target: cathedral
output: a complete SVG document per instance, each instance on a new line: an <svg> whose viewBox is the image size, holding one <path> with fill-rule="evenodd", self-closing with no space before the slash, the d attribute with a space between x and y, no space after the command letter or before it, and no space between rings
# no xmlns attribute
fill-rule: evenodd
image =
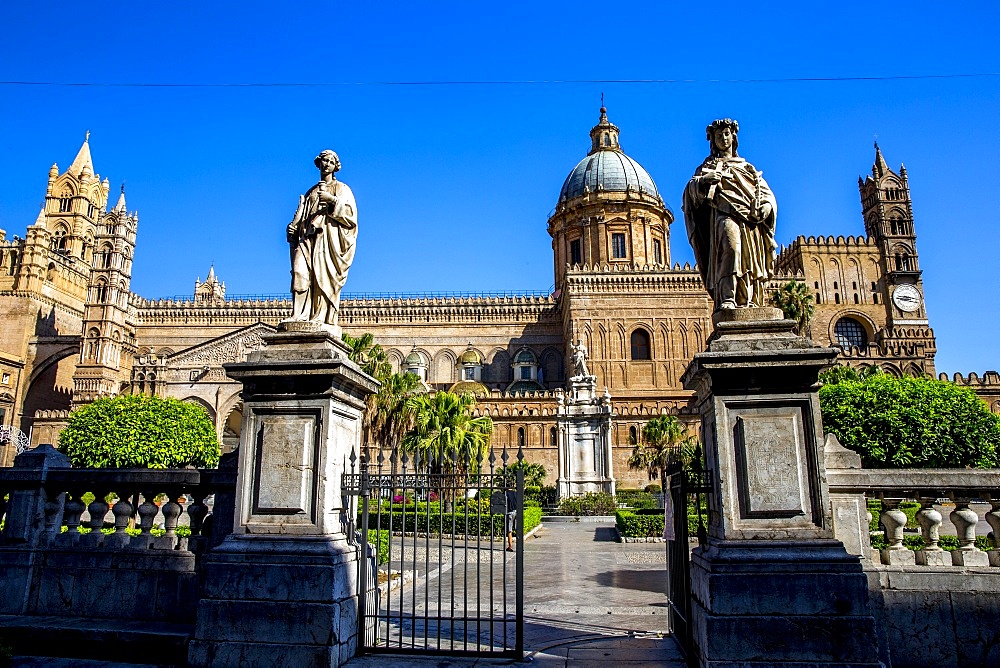
<svg viewBox="0 0 1000 668"><path fill-rule="evenodd" d="M478 412L494 419L494 445L524 446L527 460L547 466L550 484L560 475L562 395L572 374L571 347L578 342L588 350L587 364L610 415L605 436L609 446L608 472L623 487L647 485L646 472L628 470L626 461L643 423L661 413L677 414L693 426L698 423L680 379L692 356L702 350L711 331L712 304L695 267L671 263L670 246L674 215L648 172L621 149L618 129L601 107L599 122L590 130L590 150L569 173L558 194L547 228L552 240L555 286L551 294L435 297L431 296L343 298L339 323L353 336L369 331L388 352L394 369L415 372L428 388L475 392ZM0 332L0 424L30 434L30 443L55 442L71 410L100 397L132 392L171 397L201 405L213 420L225 450L238 443L242 417L239 384L227 377L222 364L244 360L291 311L291 299L227 298L225 285L212 270L187 300L148 299L129 290L139 219L120 192L115 200L92 162L88 137L67 169L51 165L43 207L23 238L0 231L0 310L6 325ZM808 285L817 304L810 335L819 342L841 347L843 362L855 366L876 366L896 376L934 374L935 339L928 321L906 169L891 170L877 145L871 173L858 181L864 234L854 237L799 237L779 251L773 288L793 279ZM954 379L973 387L1000 413L1000 378L992 372ZM0 465L10 465L15 450L9 442L0 445Z"/></svg>

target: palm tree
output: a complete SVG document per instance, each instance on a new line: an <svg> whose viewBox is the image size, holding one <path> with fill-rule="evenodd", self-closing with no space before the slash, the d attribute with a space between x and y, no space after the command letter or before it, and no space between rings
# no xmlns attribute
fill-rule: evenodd
<svg viewBox="0 0 1000 668"><path fill-rule="evenodd" d="M781 287L769 296L771 305L781 309L786 319L797 321L796 332L801 336L809 336L809 323L815 312L814 298L808 287L803 283L792 280Z"/></svg>
<svg viewBox="0 0 1000 668"><path fill-rule="evenodd" d="M362 442L366 447L375 446L388 449L394 448L412 425L412 413L407 406L407 399L422 388L418 376L407 373L393 373L387 354L381 346L375 343L373 335L369 332L355 338L344 332L341 339L351 348L348 358L381 383L378 392L367 397L365 411L362 421Z"/></svg>
<svg viewBox="0 0 1000 668"><path fill-rule="evenodd" d="M476 403L475 395L469 394L457 395L449 392L441 391L431 395L423 394L411 396L407 401L407 408L412 411L414 424L412 428L404 437L402 443L402 451L418 454L428 470L434 470L457 478L464 475L477 473L490 443L493 426L490 416L472 417L471 412ZM454 484L444 484L439 493L447 511L452 509L454 491L459 485L456 479Z"/></svg>
<svg viewBox="0 0 1000 668"><path fill-rule="evenodd" d="M388 360L388 356L379 344L374 343L374 336L370 333L365 333L356 338L344 332L341 339L351 348L348 358L360 367L364 372L380 381L391 374L391 365Z"/></svg>
<svg viewBox="0 0 1000 668"><path fill-rule="evenodd" d="M414 413L409 399L415 395L424 391L418 376L411 373L394 373L384 379L371 407L371 416L369 420L369 437L382 448L392 450L398 445L413 425Z"/></svg>
<svg viewBox="0 0 1000 668"><path fill-rule="evenodd" d="M662 415L648 421L642 428L640 440L635 445L627 463L630 469L635 470L647 469L650 480L660 479L665 482L667 471L677 465L687 468L693 459L697 443L697 437L689 432L675 415Z"/></svg>

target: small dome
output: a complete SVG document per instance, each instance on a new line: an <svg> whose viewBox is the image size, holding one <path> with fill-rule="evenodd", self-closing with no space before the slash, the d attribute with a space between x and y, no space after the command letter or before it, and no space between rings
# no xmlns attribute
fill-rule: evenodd
<svg viewBox="0 0 1000 668"><path fill-rule="evenodd" d="M406 357L404 361L404 365L408 367L421 366L424 364L423 359L419 353L414 348Z"/></svg>
<svg viewBox="0 0 1000 668"><path fill-rule="evenodd" d="M481 383L474 381L469 380L465 381L460 381L454 384L449 388L449 392L459 395L466 394L472 394L478 397L489 395L489 391L487 387Z"/></svg>
<svg viewBox="0 0 1000 668"><path fill-rule="evenodd" d="M458 359L458 364L464 365L465 364L469 364L482 365L482 356L470 346Z"/></svg>
<svg viewBox="0 0 1000 668"><path fill-rule="evenodd" d="M523 348L516 356L513 363L516 364L535 364L536 360L535 356L529 348Z"/></svg>

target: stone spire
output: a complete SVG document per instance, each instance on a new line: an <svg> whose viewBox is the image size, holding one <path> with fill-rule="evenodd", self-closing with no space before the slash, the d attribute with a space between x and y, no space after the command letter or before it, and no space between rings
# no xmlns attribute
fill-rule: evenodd
<svg viewBox="0 0 1000 668"><path fill-rule="evenodd" d="M126 212L125 188L123 183L121 187L121 192L116 204L113 210L122 213Z"/></svg>
<svg viewBox="0 0 1000 668"><path fill-rule="evenodd" d="M68 170L69 173L75 176L80 176L86 170L90 175L94 175L94 171L89 143L89 131L86 132L85 139L74 160Z"/></svg>
<svg viewBox="0 0 1000 668"><path fill-rule="evenodd" d="M876 139L874 146L876 152L875 161L873 165L873 175L877 177L883 177L889 170L888 166L882 154Z"/></svg>
<svg viewBox="0 0 1000 668"><path fill-rule="evenodd" d="M590 154L603 150L611 150L620 151L619 138L619 128L613 124L608 120L606 107L602 106L600 109L600 117L599 122L590 132L592 143Z"/></svg>

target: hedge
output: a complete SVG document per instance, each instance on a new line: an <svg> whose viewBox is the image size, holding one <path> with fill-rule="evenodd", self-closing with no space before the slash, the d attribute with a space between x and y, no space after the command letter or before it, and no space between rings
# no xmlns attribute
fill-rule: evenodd
<svg viewBox="0 0 1000 668"><path fill-rule="evenodd" d="M911 550L919 550L924 548L925 544L921 535L912 534L908 534L903 536L903 546ZM939 547L946 551L953 551L959 548L959 542L957 536L945 535L939 536ZM886 548L888 544L885 537L881 532L870 536L872 547L876 549L882 549ZM992 545L987 536L977 536L975 543L976 547L983 551L987 551L993 549Z"/></svg>
<svg viewBox="0 0 1000 668"><path fill-rule="evenodd" d="M376 513L369 513L368 522L369 530L380 529L384 531L425 532L436 534L444 534L490 536L501 537L505 536L505 515L453 513L418 511L409 508L405 511L383 512L380 518ZM524 534L541 524L542 508L526 506L523 510Z"/></svg>
<svg viewBox="0 0 1000 668"><path fill-rule="evenodd" d="M639 513L628 510L618 510L615 514L617 527L620 534L625 537L662 537L664 529L664 515L662 511L655 511L655 514L649 513Z"/></svg>
<svg viewBox="0 0 1000 668"><path fill-rule="evenodd" d="M368 544L376 546L376 563L380 566L389 562L389 531L385 530L369 529L368 534Z"/></svg>
<svg viewBox="0 0 1000 668"><path fill-rule="evenodd" d="M907 518L905 528L913 529L919 528L919 524L916 519L916 514L920 509L920 503L909 501L903 501L898 504L898 509L903 511ZM882 510L882 502L877 499L867 499L867 508L872 517L869 527L870 532L877 532L882 530L880 526L880 518Z"/></svg>

